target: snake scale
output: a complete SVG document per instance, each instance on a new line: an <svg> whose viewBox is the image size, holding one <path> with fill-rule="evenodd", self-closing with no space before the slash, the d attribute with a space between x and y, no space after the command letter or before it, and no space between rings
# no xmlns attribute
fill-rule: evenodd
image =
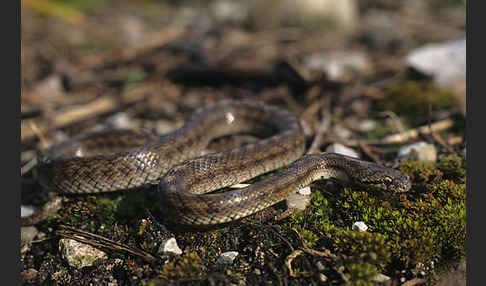
<svg viewBox="0 0 486 286"><path fill-rule="evenodd" d="M359 185L392 192L405 192L411 187L408 178L396 170L373 163L333 153L303 155L305 151L305 138L299 121L287 111L255 101L222 101L222 102L196 110L180 129L158 137L129 131L115 131L89 134L54 146L44 152L35 171L42 185L53 191L66 194L95 193L131 189L150 184L157 184L160 203L166 210L170 220L178 224L191 226L221 224L248 216L286 199L288 195L318 179L339 179ZM214 138L236 133L254 134L263 139L250 144L218 153L200 156L202 152ZM271 175L245 188L216 193L208 193L255 177L288 165L283 171Z"/></svg>

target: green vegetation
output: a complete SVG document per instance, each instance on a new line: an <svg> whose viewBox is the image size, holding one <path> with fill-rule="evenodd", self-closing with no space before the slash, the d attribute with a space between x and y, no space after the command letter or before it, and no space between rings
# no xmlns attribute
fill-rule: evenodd
<svg viewBox="0 0 486 286"><path fill-rule="evenodd" d="M459 259L465 256L466 215L465 210L465 163L463 158L453 155L442 159L439 163L407 162L400 166L400 170L409 176L413 183L412 189L409 193L398 196L386 196L382 194L346 188L331 195L324 195L320 192L312 192L312 206L303 213L293 215L290 224L301 229L302 235L310 247L324 247L341 256L346 270L345 275L353 284L367 285L377 273L384 272L393 274L393 270L411 269L420 264L427 264L434 261L442 264ZM364 221L369 227L368 232L358 233L350 229L355 221Z"/></svg>
<svg viewBox="0 0 486 286"><path fill-rule="evenodd" d="M426 116L429 111L429 105L432 111L454 107L456 105L456 101L452 92L440 88L432 82L422 81L403 81L391 86L384 91L384 98L381 98L376 104L379 109L384 110L390 110L396 113L407 117L422 116Z"/></svg>
<svg viewBox="0 0 486 286"><path fill-rule="evenodd" d="M222 271L214 262L223 249L247 249L234 264L225 268L232 270L230 275L236 279L249 274L257 262L248 259L255 256L257 249L264 249L278 255L282 261L290 254L288 244L299 247L298 239L294 241L292 227L299 232L309 248L317 250L328 249L337 257L337 261L330 263L327 276L342 272L342 278L354 285L372 285L373 278L379 273L395 276L403 270L416 275L418 269L428 271L427 266L433 263L440 268L465 256L466 215L465 206L466 167L464 158L456 155L449 155L436 163L424 162L404 162L398 168L410 177L413 189L405 194L395 195L334 185L334 190L313 191L311 205L304 212L295 214L279 226L280 230L273 232L271 227L260 226L255 228L251 220L231 226L200 232L181 232L176 235L179 245L190 251L181 256L170 258L168 262L161 265L160 272L153 278L145 281L146 285L159 285L167 282L201 279L213 271ZM57 219L75 227L106 236L118 241L129 241L131 237L136 239L138 247L155 254L162 235L160 225L149 220L142 230L141 219L146 217L146 208L151 205L147 198L135 192L119 195L89 196L73 200ZM367 232L355 232L350 228L355 221L364 221L369 227ZM311 273L302 259L297 259L293 266L296 272ZM288 273L284 262L276 265L281 276ZM313 276L299 278L308 282ZM133 269L141 267L133 261ZM333 268L332 263L341 269ZM126 265L131 264L129 258ZM341 279L337 275L333 279ZM236 238L239 242L235 245Z"/></svg>
<svg viewBox="0 0 486 286"><path fill-rule="evenodd" d="M175 259L175 260L164 265L157 279L150 281L156 285L160 285L163 280L172 280L192 278L196 278L202 275L204 266L201 258L197 254L193 253L187 253L182 256Z"/></svg>

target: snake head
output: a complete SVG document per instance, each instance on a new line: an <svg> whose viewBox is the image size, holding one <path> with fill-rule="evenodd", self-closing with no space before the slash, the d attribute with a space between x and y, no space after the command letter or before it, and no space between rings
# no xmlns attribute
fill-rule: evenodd
<svg viewBox="0 0 486 286"><path fill-rule="evenodd" d="M337 166L345 173L348 181L353 184L363 187L391 193L401 193L409 191L411 187L411 183L408 177L399 171L392 168L371 162L365 161L347 156L338 154L329 154L325 154L333 164L332 165Z"/></svg>
<svg viewBox="0 0 486 286"><path fill-rule="evenodd" d="M409 191L411 187L411 183L409 177L397 170L380 165L372 163L368 163L366 168L361 170L356 174L362 174L358 176L352 176L352 181L364 187L370 188L378 190L383 191L394 193L403 193Z"/></svg>

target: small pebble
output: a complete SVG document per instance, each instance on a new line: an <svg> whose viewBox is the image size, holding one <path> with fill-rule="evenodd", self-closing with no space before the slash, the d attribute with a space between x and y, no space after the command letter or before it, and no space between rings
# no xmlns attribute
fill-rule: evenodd
<svg viewBox="0 0 486 286"><path fill-rule="evenodd" d="M364 222L360 221L356 222L352 225L352 230L358 232L363 232L367 230L368 228L368 227Z"/></svg>
<svg viewBox="0 0 486 286"><path fill-rule="evenodd" d="M383 283L389 281L391 278L390 277L380 273L376 275L373 279L373 281L379 283Z"/></svg>
<svg viewBox="0 0 486 286"><path fill-rule="evenodd" d="M107 121L112 124L114 128L119 129L129 129L133 127L133 120L124 112L120 112L108 118Z"/></svg>
<svg viewBox="0 0 486 286"><path fill-rule="evenodd" d="M24 226L26 227L21 227L21 245L23 245L31 242L35 237L38 233L38 231L36 227L32 226Z"/></svg>
<svg viewBox="0 0 486 286"><path fill-rule="evenodd" d="M303 188L298 191L298 193L302 195L307 195L308 197L311 193L311 190L309 186L307 186Z"/></svg>
<svg viewBox="0 0 486 286"><path fill-rule="evenodd" d="M235 251L230 251L222 253L217 259L216 262L218 264L222 264L231 265L236 257L240 254L239 253Z"/></svg>
<svg viewBox="0 0 486 286"><path fill-rule="evenodd" d="M310 196L308 195L302 195L297 193L289 195L286 199L287 207L290 209L298 210L302 211L306 209L306 208L310 203Z"/></svg>
<svg viewBox="0 0 486 286"><path fill-rule="evenodd" d="M60 239L59 244L59 249L63 258L67 261L70 266L79 269L84 268L82 267L92 266L95 261L101 259L106 259L107 257L106 253L98 249L86 244L77 241L72 239Z"/></svg>
<svg viewBox="0 0 486 286"><path fill-rule="evenodd" d="M318 261L316 264L316 266L318 270L319 271L321 272L325 270L325 267L321 261Z"/></svg>
<svg viewBox="0 0 486 286"><path fill-rule="evenodd" d="M21 217L26 217L31 215L35 212L35 208L33 206L25 205L21 205Z"/></svg>
<svg viewBox="0 0 486 286"><path fill-rule="evenodd" d="M354 151L354 150L343 145L338 143L333 143L327 147L325 151L331 153L335 153L345 155L356 158L360 158L359 157L358 153Z"/></svg>
<svg viewBox="0 0 486 286"><path fill-rule="evenodd" d="M358 122L357 124L357 128L360 132L367 133L365 132L370 132L376 129L376 122L373 120L369 119L365 119L363 120Z"/></svg>
<svg viewBox="0 0 486 286"><path fill-rule="evenodd" d="M435 162L437 159L437 151L434 145L422 141L417 143L412 144L401 147L398 151L398 157L410 156L412 160L424 161L429 162Z"/></svg>
<svg viewBox="0 0 486 286"><path fill-rule="evenodd" d="M327 276L322 273L319 273L319 280L322 282L326 282L328 280Z"/></svg>
<svg viewBox="0 0 486 286"><path fill-rule="evenodd" d="M180 255L182 254L182 250L179 247L175 238L174 239L173 237L166 240L161 243L159 248L158 253L164 255L171 254Z"/></svg>

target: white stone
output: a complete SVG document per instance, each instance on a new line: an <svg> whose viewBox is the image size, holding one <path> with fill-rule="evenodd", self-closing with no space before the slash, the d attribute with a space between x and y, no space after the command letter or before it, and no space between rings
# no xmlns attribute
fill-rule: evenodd
<svg viewBox="0 0 486 286"><path fill-rule="evenodd" d="M228 265L232 264L234 260L239 254L238 252L234 251L223 252L217 259L216 262L218 264L224 264Z"/></svg>
<svg viewBox="0 0 486 286"><path fill-rule="evenodd" d="M286 199L287 207L290 209L302 211L306 209L306 208L310 203L311 200L309 195L302 195L297 193L289 195Z"/></svg>
<svg viewBox="0 0 486 286"><path fill-rule="evenodd" d="M311 194L311 190L309 186L307 186L303 188L298 191L299 194L302 195L309 196Z"/></svg>
<svg viewBox="0 0 486 286"><path fill-rule="evenodd" d="M466 77L466 37L460 39L438 44L428 44L411 52L406 58L406 65L422 73L432 77L439 83L446 83L454 79Z"/></svg>
<svg viewBox="0 0 486 286"><path fill-rule="evenodd" d="M31 215L35 212L35 208L33 206L25 205L21 205L21 217L26 217Z"/></svg>
<svg viewBox="0 0 486 286"><path fill-rule="evenodd" d="M343 145L338 143L333 143L327 147L325 151L331 153L336 153L340 154L345 155L356 158L359 158L359 154L355 151L354 150Z"/></svg>
<svg viewBox="0 0 486 286"><path fill-rule="evenodd" d="M319 273L319 280L322 282L326 282L328 280L327 276L322 273Z"/></svg>
<svg viewBox="0 0 486 286"><path fill-rule="evenodd" d="M67 261L70 266L79 269L84 268L82 267L92 266L95 261L101 259L106 259L107 257L106 253L102 251L87 244L81 243L75 240L71 239L60 239L59 244L59 249L63 258Z"/></svg>
<svg viewBox="0 0 486 286"><path fill-rule="evenodd" d="M380 273L376 275L373 279L373 281L379 283L383 283L389 281L391 278L383 274Z"/></svg>
<svg viewBox="0 0 486 286"><path fill-rule="evenodd" d="M357 128L358 128L360 132L370 132L376 129L376 121L369 119L364 119L366 120L359 121L357 124Z"/></svg>
<svg viewBox="0 0 486 286"><path fill-rule="evenodd" d="M124 112L120 112L108 118L108 122L112 124L116 129L129 129L133 127L133 120Z"/></svg>
<svg viewBox="0 0 486 286"><path fill-rule="evenodd" d="M397 155L400 157L410 155L412 159L422 161L435 162L437 159L437 151L434 145L421 141L422 142L415 143L401 147L398 151Z"/></svg>
<svg viewBox="0 0 486 286"><path fill-rule="evenodd" d="M325 270L325 266L324 265L321 261L317 261L316 266L318 270L319 271L321 272Z"/></svg>
<svg viewBox="0 0 486 286"><path fill-rule="evenodd" d="M165 255L166 254L171 254L180 255L182 254L182 250L179 247L175 238L172 237L162 242L159 247L158 253L161 254Z"/></svg>
<svg viewBox="0 0 486 286"><path fill-rule="evenodd" d="M368 228L368 227L364 222L360 221L356 222L352 225L352 230L358 232L363 232L367 230Z"/></svg>
<svg viewBox="0 0 486 286"><path fill-rule="evenodd" d="M365 54L356 52L336 52L327 54L320 53L312 54L304 60L304 64L309 70L313 70L325 73L328 79L335 81L347 81L352 79L357 74L363 74L369 69L371 65L369 60Z"/></svg>

